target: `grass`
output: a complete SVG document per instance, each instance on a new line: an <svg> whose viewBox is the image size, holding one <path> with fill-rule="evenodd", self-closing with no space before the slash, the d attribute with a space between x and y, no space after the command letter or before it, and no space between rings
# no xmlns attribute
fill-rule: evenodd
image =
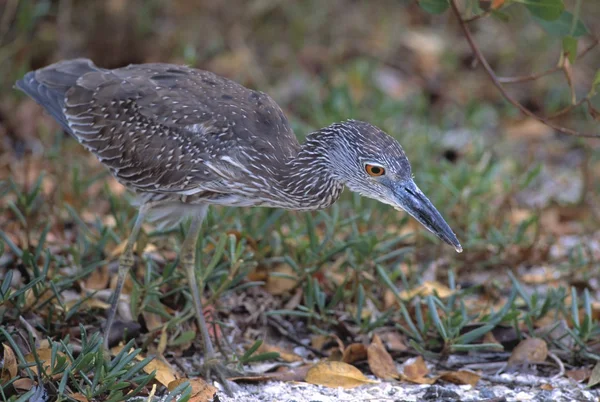
<svg viewBox="0 0 600 402"><path fill-rule="evenodd" d="M599 331L596 293L588 285L598 272L598 260L584 243L562 251L561 236L551 231L546 218L566 208L585 212L585 204L559 205L551 201L537 208L520 206L516 196L533 191L552 162L519 156L511 139L487 137L489 111L496 111L499 121L511 114L491 102L471 102L458 117L456 106L446 106L451 114L433 123L430 101L424 94L394 100L373 82L382 65L374 59L358 55L319 75L309 77L308 89L286 106L298 135L349 117L372 122L399 139L411 161L416 182L449 221L466 251L458 256L407 217L388 207L347 192L332 208L308 214L267 209L211 208L198 245L198 277L214 319L214 330L230 335L239 324L258 332L265 330L264 321L234 322L236 318L250 316L250 311L235 312L232 307L239 299L258 307L263 301L269 308L260 317L276 316L293 325L298 342L320 336L338 337L346 344L362 340L379 331L395 331L402 334L411 352L439 361L455 353L506 350L512 346L483 336L500 327L512 329L515 342L527 336L540 336L562 361L575 368L597 362ZM137 247L137 268L126 286L131 316L140 327L115 357L103 356L98 330L102 328L107 289L119 250L136 215L129 203L129 197L90 155L52 126L40 122L34 131L45 151L20 158L9 149L10 159L20 166L0 183L0 341L16 354L19 375L10 378L2 371L0 394L3 400L22 401L44 391L57 400L121 400L125 394L147 396L159 370L147 369L154 356L165 356L172 364L189 363L182 355L198 355L198 340L187 286L177 258L185 227L164 233L146 225ZM232 345L222 336L219 346L231 364L240 368L257 361L276 359L276 353L260 351L262 341L238 332ZM33 33L35 19L49 12L42 3L21 8L23 38ZM560 279L537 282L521 277L537 266L545 266ZM468 134L467 142L448 143L448 130L460 122ZM593 216L574 233L579 236L594 235L598 222ZM26 70L26 63L11 65L8 82ZM180 57L197 59L202 55L183 45ZM190 397L190 389L180 385L170 396ZM557 338L553 332L564 319L567 333ZM9 101L15 105L23 98L11 92ZM571 141L573 149L587 148L587 143ZM599 159L597 150L590 149L590 163ZM146 12L142 29L149 29ZM280 285L285 291L269 294ZM592 181L591 192L599 186Z"/></svg>

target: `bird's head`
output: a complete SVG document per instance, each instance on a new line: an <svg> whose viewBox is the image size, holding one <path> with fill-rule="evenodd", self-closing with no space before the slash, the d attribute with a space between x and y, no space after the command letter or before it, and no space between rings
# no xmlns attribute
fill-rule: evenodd
<svg viewBox="0 0 600 402"><path fill-rule="evenodd" d="M331 169L337 180L345 184L349 189L362 195L382 202L407 212L429 230L445 242L454 247L457 252L461 252L462 248L456 236L439 212L413 181L411 166L400 144L394 139L378 128L368 123L351 120L341 123L336 123L326 129L330 136L329 160L331 164Z"/></svg>

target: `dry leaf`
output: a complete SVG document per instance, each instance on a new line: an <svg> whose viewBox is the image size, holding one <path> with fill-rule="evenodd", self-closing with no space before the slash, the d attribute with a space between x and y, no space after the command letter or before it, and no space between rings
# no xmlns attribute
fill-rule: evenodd
<svg viewBox="0 0 600 402"><path fill-rule="evenodd" d="M46 375L50 375L50 367L51 363L52 349L48 348L42 348L35 351L41 363L43 369ZM33 353L28 353L24 358L26 362L31 363L36 361L35 357ZM37 374L38 367L35 365L29 368ZM65 355L61 352L57 352L57 357Z"/></svg>
<svg viewBox="0 0 600 402"><path fill-rule="evenodd" d="M30 390L36 385L35 381L29 378L21 378L16 380L12 383L12 384L14 388L20 391L25 391L25 392Z"/></svg>
<svg viewBox="0 0 600 402"><path fill-rule="evenodd" d="M475 373L468 371L460 370L458 371L447 371L440 374L441 379L455 384L476 386L481 376Z"/></svg>
<svg viewBox="0 0 600 402"><path fill-rule="evenodd" d="M549 391L553 390L553 388L551 384L545 383L540 386L540 389L544 390Z"/></svg>
<svg viewBox="0 0 600 402"><path fill-rule="evenodd" d="M373 373L379 378L386 380L399 378L399 374L395 364L391 356L390 356L378 335L374 335L373 340L367 351L369 367Z"/></svg>
<svg viewBox="0 0 600 402"><path fill-rule="evenodd" d="M432 384L437 380L434 378L429 378L425 377L429 372L425 362L421 355L412 362L404 365L403 369L403 373L400 377L404 380L419 384Z"/></svg>
<svg viewBox="0 0 600 402"><path fill-rule="evenodd" d="M432 281L427 281L419 286L408 291L404 291L400 293L400 297L405 300L409 300L417 296L423 296L433 295L435 292L441 298L445 298L450 296L454 292L446 286L438 282Z"/></svg>
<svg viewBox="0 0 600 402"><path fill-rule="evenodd" d="M349 364L354 363L354 362L367 359L367 347L363 344L358 343L354 343L346 347L343 352L342 361Z"/></svg>
<svg viewBox="0 0 600 402"><path fill-rule="evenodd" d="M107 265L104 265L92 271L89 277L85 279L85 289L99 290L106 289L108 285L109 279L110 277Z"/></svg>
<svg viewBox="0 0 600 402"><path fill-rule="evenodd" d="M162 360L160 357L156 356L142 369L149 374L156 370L155 379L165 386L167 386L171 383L177 379L176 373L170 365ZM139 354L136 357L136 359L141 361L145 358Z"/></svg>
<svg viewBox="0 0 600 402"><path fill-rule="evenodd" d="M286 367L281 367L283 371L278 370L278 371L271 373L266 373L259 375L233 377L227 379L237 382L243 382L256 383L270 381L276 381L297 382L304 381L307 375L309 369L314 366L307 364L289 369Z"/></svg>
<svg viewBox="0 0 600 402"><path fill-rule="evenodd" d="M317 364L308 370L305 381L312 384L321 385L333 388L339 387L346 388L353 388L365 384L372 384L378 382L369 379L366 377L355 367L346 363L342 362L325 361Z"/></svg>
<svg viewBox="0 0 600 402"><path fill-rule="evenodd" d="M540 363L545 361L548 355L548 349L545 341L539 338L529 338L520 342L513 351L508 361L509 365L521 364Z"/></svg>
<svg viewBox="0 0 600 402"><path fill-rule="evenodd" d="M264 353L273 352L279 353L281 359L288 363L302 361L302 357L292 352L289 352L282 348L277 346L268 344L263 342L256 352L260 353Z"/></svg>
<svg viewBox="0 0 600 402"><path fill-rule="evenodd" d="M499 9L500 8L504 5L505 1L506 0L492 0L491 8L495 10Z"/></svg>
<svg viewBox="0 0 600 402"><path fill-rule="evenodd" d="M3 343L2 346L4 351L3 356L3 363L1 375L2 382L6 382L17 376L18 370L16 357L11 347Z"/></svg>
<svg viewBox="0 0 600 402"><path fill-rule="evenodd" d="M270 271L265 287L268 292L273 295L280 295L289 291L293 289L297 284L297 279L292 279L288 277L282 277L278 275L273 275L273 273L276 273L288 276L296 276L291 266L284 264L280 264Z"/></svg>
<svg viewBox="0 0 600 402"><path fill-rule="evenodd" d="M67 395L69 396L69 397L76 400L80 402L89 402L88 398L84 395L81 393L75 393Z"/></svg>
<svg viewBox="0 0 600 402"><path fill-rule="evenodd" d="M573 370L569 370L565 372L565 375L569 378L581 383L589 379L591 375L592 371L591 369L586 367L586 368L577 369Z"/></svg>
<svg viewBox="0 0 600 402"><path fill-rule="evenodd" d="M188 402L208 402L212 401L217 391L215 387L209 384L201 378L191 379L181 378L183 379L174 380L170 382L167 386L169 391L173 391L177 387L185 382L189 382L191 389L191 396Z"/></svg>
<svg viewBox="0 0 600 402"><path fill-rule="evenodd" d="M595 365L595 366L592 371L589 378L587 386L591 388L592 387L600 383L600 362Z"/></svg>
<svg viewBox="0 0 600 402"><path fill-rule="evenodd" d="M405 343L405 338L397 332L391 331L387 331L389 332L384 332L380 334L380 338L390 351L399 352L403 352L409 350Z"/></svg>

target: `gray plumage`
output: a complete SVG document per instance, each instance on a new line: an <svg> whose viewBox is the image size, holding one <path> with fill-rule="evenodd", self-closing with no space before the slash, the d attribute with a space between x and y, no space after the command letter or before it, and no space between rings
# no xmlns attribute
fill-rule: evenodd
<svg viewBox="0 0 600 402"><path fill-rule="evenodd" d="M348 159L346 153L359 149L374 161L385 155L393 166L398 165L398 174L410 177L410 166L399 144L380 130L368 123L353 121L336 124L309 135L304 146L299 144L282 110L267 94L249 89L209 72L170 64L133 65L112 70L98 68L90 60L78 59L58 63L26 75L16 86L46 108L59 123L102 162L122 184L139 194L144 202L161 201L154 216L176 222L194 211L193 204L204 203L237 206L264 206L303 210L323 208L332 204L340 195L344 182L335 177L331 164L337 159Z"/></svg>

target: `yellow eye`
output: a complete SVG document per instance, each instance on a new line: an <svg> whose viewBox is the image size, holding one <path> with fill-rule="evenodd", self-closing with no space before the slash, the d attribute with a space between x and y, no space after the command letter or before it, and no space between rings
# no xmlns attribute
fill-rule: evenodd
<svg viewBox="0 0 600 402"><path fill-rule="evenodd" d="M385 174L385 170L383 167L375 165L367 164L366 163L365 168L366 172L371 176L376 177L381 176Z"/></svg>

